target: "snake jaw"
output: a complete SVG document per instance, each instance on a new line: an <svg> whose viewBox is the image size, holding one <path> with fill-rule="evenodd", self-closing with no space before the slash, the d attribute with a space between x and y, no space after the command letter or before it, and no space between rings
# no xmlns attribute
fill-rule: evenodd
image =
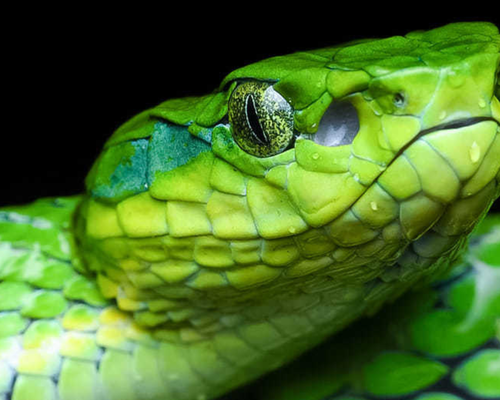
<svg viewBox="0 0 500 400"><path fill-rule="evenodd" d="M372 180L368 184L346 194L355 197L338 216L324 222L319 218L317 223L338 248L356 249L359 256L351 258L351 263L385 265L403 263L415 265L414 273L447 254L450 259L458 255L458 250L464 245L464 239L496 196L495 175L500 169L500 138L497 119L481 116L450 121L419 131L399 149L387 164L374 169ZM321 148L311 140L304 139L297 142L297 165L289 168L288 190L295 205L300 206L300 201L324 199L330 187L335 191L335 186L328 186L328 179L342 176L347 180L352 172L335 171L340 165L333 164L331 173L312 171L309 160L315 153L324 157L347 150L351 152L351 146L332 148ZM305 194L295 184L291 174L302 175L299 182L310 183ZM319 212L329 211L342 200L342 194L336 197L330 194L335 201L326 204ZM316 215L309 215L300 209L310 225L314 224ZM325 179L316 189L310 182L316 179Z"/></svg>

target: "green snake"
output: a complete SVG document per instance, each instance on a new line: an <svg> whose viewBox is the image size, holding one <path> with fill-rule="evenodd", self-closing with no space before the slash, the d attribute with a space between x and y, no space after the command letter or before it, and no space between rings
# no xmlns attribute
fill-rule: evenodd
<svg viewBox="0 0 500 400"><path fill-rule="evenodd" d="M0 400L206 400L219 397L240 398L249 393L260 399L343 399L396 398L433 400L500 397L500 219L491 216L476 228L500 193L500 36L496 27L487 23L461 23L390 38L362 40L317 50L270 58L234 71L210 95L169 100L132 118L113 133L87 176L85 195L40 200L29 205L0 208ZM335 334L332 341L289 363ZM256 380L254 385L230 395L231 391ZM464 253L472 233L470 252Z"/></svg>

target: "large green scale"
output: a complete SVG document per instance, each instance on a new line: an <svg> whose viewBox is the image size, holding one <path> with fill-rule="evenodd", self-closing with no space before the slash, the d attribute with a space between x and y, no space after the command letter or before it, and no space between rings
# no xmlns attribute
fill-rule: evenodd
<svg viewBox="0 0 500 400"><path fill-rule="evenodd" d="M268 59L232 72L214 93L203 97L170 100L129 120L113 134L87 177L87 194L70 198L46 199L27 205L0 209L0 398L16 400L33 399L209 399L224 395L268 399L351 399L396 398L426 400L500 398L500 288L500 222L491 216L476 230L469 253L464 253L471 233L500 193L500 108L498 83L500 36L493 24L464 23L387 39L363 41ZM288 363L335 333L328 344L233 395L226 393Z"/></svg>

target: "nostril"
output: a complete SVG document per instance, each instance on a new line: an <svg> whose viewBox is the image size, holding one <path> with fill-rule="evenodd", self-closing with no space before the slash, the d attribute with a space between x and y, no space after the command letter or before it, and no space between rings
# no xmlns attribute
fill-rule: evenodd
<svg viewBox="0 0 500 400"><path fill-rule="evenodd" d="M359 130L359 120L356 108L349 101L343 101L341 102L333 103L324 114L321 120L317 131L314 136L314 142L324 146L333 147L351 144Z"/></svg>
<svg viewBox="0 0 500 400"><path fill-rule="evenodd" d="M400 108L404 106L406 102L405 96L401 93L396 93L393 101L396 107Z"/></svg>

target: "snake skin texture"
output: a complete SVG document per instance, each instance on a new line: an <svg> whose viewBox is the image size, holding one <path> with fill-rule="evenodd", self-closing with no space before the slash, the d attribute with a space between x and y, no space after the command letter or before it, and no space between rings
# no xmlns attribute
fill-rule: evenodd
<svg viewBox="0 0 500 400"><path fill-rule="evenodd" d="M278 368L364 316L375 316L386 302L396 303L407 290L422 288L447 275L466 250L470 235L500 194L500 104L496 94L500 54L500 36L493 24L463 23L386 39L364 41L268 59L231 72L214 93L201 97L169 100L132 118L111 136L86 179L87 192L79 196L41 200L30 205L0 209L0 394L4 399L175 400L211 400ZM368 365L363 388L374 396L401 394L383 386L382 372L395 366L418 365L439 375L445 368L396 351L393 355L382 354ZM429 350L424 321L414 345ZM247 128L238 141L256 140L258 145L241 146L235 139L239 125ZM268 156L266 142L271 134L274 148ZM457 384L468 379L458 373ZM266 91L260 98L255 90Z"/></svg>

